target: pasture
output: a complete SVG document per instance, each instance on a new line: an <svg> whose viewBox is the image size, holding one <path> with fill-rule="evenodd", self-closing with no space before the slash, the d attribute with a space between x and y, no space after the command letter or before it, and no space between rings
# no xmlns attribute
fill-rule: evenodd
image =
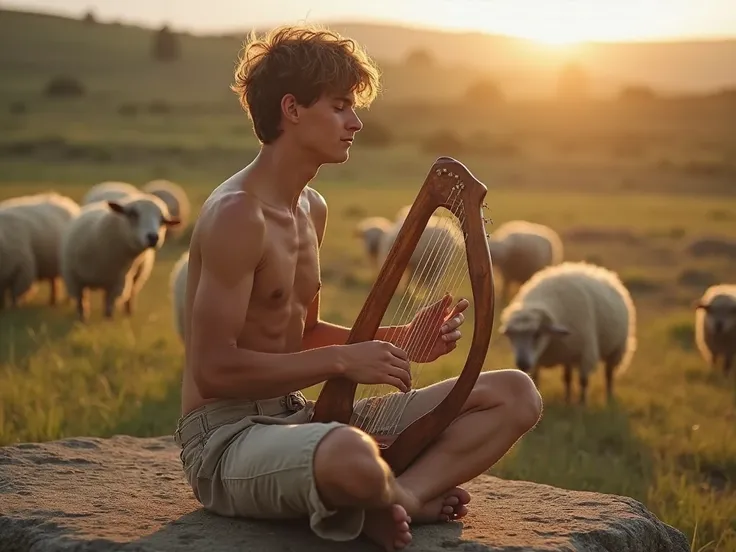
<svg viewBox="0 0 736 552"><path fill-rule="evenodd" d="M392 101L390 88L363 117L365 125L345 165L325 167L312 185L326 197L330 210L322 258L322 318L350 326L376 277L352 229L364 215L393 216L400 207L411 202L437 155L452 155L462 161L489 189L487 200L494 227L518 217L549 225L563 236L566 260L589 260L618 271L633 296L638 312L638 348L631 367L616 381L616 403L606 405L601 370L593 376L587 407L564 404L561 370L542 372L540 386L545 405L542 422L490 471L495 475L566 487L627 495L640 500L664 521L684 531L697 551L736 550L736 379L728 380L701 360L693 342L694 302L711 283L735 282L736 256L704 254L691 244L704 237L736 240L736 101L723 97L676 98L638 102L599 100L577 104L512 101L481 107L451 97L433 102ZM121 48L137 31L114 28L69 42L72 53L52 48L60 72L84 78L91 90L79 98L52 99L40 93L51 63L31 51L0 88L0 199L53 189L79 201L89 187L102 180L124 180L139 185L153 178L171 178L186 188L195 212L212 189L251 159L257 150L248 122L227 90L238 43L205 39L186 39L193 54L180 63L154 68L150 60L130 61L142 47ZM78 435L107 436L120 433L143 436L173 433L178 415L183 348L174 330L168 279L172 267L187 245L186 237L165 243L132 317L103 321L99 297L94 297L91 321L78 324L73 304L48 307L46 286L22 308L0 312L0 445ZM469 339L455 353L425 371L425 383L458 373ZM484 369L511 368L513 360L504 338L495 331ZM80 23L43 20L61 43ZM0 29L12 26L2 14ZM21 41L19 33L1 41ZM33 22L22 21L31 36Z"/></svg>

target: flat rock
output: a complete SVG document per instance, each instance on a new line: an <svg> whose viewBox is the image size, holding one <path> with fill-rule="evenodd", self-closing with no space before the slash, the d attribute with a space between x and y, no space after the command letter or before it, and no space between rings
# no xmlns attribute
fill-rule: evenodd
<svg viewBox="0 0 736 552"><path fill-rule="evenodd" d="M90 551L235 552L254 550L266 552L374 551L378 548L360 539L349 543L330 543L313 536L304 522L272 522L226 519L204 511L185 482L178 459L178 450L170 437L148 438L117 436L109 439L75 438L45 443L28 443L0 448L0 549L4 552ZM660 521L639 502L626 497L565 490L550 486L481 476L466 485L473 496L469 515L461 522L416 527L410 550L435 551L540 551L649 552L690 551L684 534Z"/></svg>

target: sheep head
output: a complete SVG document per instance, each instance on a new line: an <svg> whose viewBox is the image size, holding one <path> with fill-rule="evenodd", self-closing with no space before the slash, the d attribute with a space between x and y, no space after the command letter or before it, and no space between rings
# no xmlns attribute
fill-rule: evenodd
<svg viewBox="0 0 736 552"><path fill-rule="evenodd" d="M138 196L119 201L107 201L108 205L113 212L119 215L125 223L124 227L126 236L133 249L142 251L148 248L160 248L164 240L166 228L178 225L180 221L178 217L172 217L165 203L160 199L150 194L143 197Z"/></svg>
<svg viewBox="0 0 736 552"><path fill-rule="evenodd" d="M709 301L699 300L695 306L696 310L701 309L705 312L704 322L706 329L711 335L716 336L724 335L734 331L736 328L736 297L724 294L716 294Z"/></svg>
<svg viewBox="0 0 736 552"><path fill-rule="evenodd" d="M566 327L556 323L546 310L536 307L520 307L513 310L507 317L501 329L502 334L507 337L513 349L516 367L526 373L531 372L535 367L540 356L552 340L558 337L570 335L570 330Z"/></svg>

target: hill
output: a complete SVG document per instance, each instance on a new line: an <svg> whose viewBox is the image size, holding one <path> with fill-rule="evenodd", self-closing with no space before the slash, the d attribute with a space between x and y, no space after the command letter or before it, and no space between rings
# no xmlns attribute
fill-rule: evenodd
<svg viewBox="0 0 736 552"><path fill-rule="evenodd" d="M581 65L590 76L592 93L609 96L628 84L642 84L668 92L700 92L736 86L736 41L708 42L609 44L587 44L566 52L542 47L528 40L474 33L455 33L392 25L345 22L329 24L335 29L357 39L380 61L386 74L387 90L394 98L413 96L439 97L460 95L471 82L487 76L499 83L507 95L517 97L549 96L554 93L560 68L571 61ZM153 72L160 77L158 96L170 86L188 87L178 92L192 98L224 98L230 93L222 83L222 75L230 72L246 29L241 35L207 36L182 35L182 49L187 63L163 67L149 61L148 52L154 30L117 23L89 23L59 16L0 10L0 71L12 77L0 83L0 93L21 93L31 87L38 89L38 79L65 67L94 81L100 92L136 90L136 83ZM429 54L429 63L421 66L405 64L407 57L418 50ZM398 72L405 78L395 78Z"/></svg>

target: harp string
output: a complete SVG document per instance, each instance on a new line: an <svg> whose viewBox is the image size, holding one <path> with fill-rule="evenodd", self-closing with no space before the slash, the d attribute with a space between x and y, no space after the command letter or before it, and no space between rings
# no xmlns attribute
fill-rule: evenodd
<svg viewBox="0 0 736 552"><path fill-rule="evenodd" d="M425 274L430 268L430 264L426 260L436 254L438 247L440 232L435 232L430 241L424 249L417 265L421 267L421 271L415 271L404 292L395 311L392 319L388 326L392 328L387 334L386 338L401 347L403 343L396 337L398 330L398 320L403 319L409 308L415 301L411 283L416 279L421 281L426 278ZM378 415L377 404L366 396L361 406L356 413L360 421L358 427L368 432L384 417ZM458 201L459 190L453 190L447 202L454 206ZM433 214L428 223L437 226L441 219ZM373 396L382 395L372 390L373 386L367 386L372 389L367 393L365 387L362 394ZM388 392L397 390L391 385L377 387L388 387ZM369 423L371 427L364 425ZM365 412L367 408L369 412Z"/></svg>
<svg viewBox="0 0 736 552"><path fill-rule="evenodd" d="M391 421L386 432L390 434L396 433L398 427L408 404L408 395L404 394L397 394L392 408L391 415L387 417ZM455 261L451 277L447 278L452 282L448 285L440 286L446 289L452 291L454 296L464 281L467 274L466 265L461 259ZM434 344L436 337L436 333L427 327L423 333L422 331L423 340L421 344L418 348L423 351L423 356L430 352ZM421 376L426 373L424 370L418 370L416 379L414 377L414 387L419 388L424 387ZM437 288L439 291L440 287L438 284Z"/></svg>
<svg viewBox="0 0 736 552"><path fill-rule="evenodd" d="M448 291L455 292L456 286L461 285L467 275L465 263L456 261L452 272L444 269L455 255L464 258L465 241L464 237L456 241L453 245L458 243L462 246L460 251L446 242L447 234L435 231L434 241L424 251L419 264L422 269L418 276L414 274L411 280L418 279L421 283L420 290L424 292L424 299L421 309L441 299L441 295L435 297L436 293L441 287ZM385 401L376 396L364 401L358 413L359 427L368 433L383 433L382 427L394 432L398 425L408 402L408 396L396 391L392 386L388 386L393 391ZM430 331L430 325L435 326L435 321L426 318L414 331L415 335L420 337L419 341L415 339L411 347L407 347L408 335L399 340L393 338L398 330L395 324L391 323L393 335L389 338L413 356L420 352L420 357L424 357L431 351L436 337L435 332ZM456 232L461 236L465 236L462 227L465 218L464 205L458 201L458 197L453 197L450 203L450 216L433 216L430 223L436 227L449 224L450 235ZM405 313L409 306L416 301L409 285L401 299L400 305L393 318ZM418 383L423 369L412 370L414 387L419 387ZM453 285L441 285L447 278L448 271ZM432 279L427 279L426 273L432 269ZM451 195L458 196L460 190L455 190ZM443 252L437 255L438 250ZM426 258L430 259L423 263Z"/></svg>
<svg viewBox="0 0 736 552"><path fill-rule="evenodd" d="M379 416L374 418L376 427L370 428L376 433L394 433L408 404L409 395L394 391L390 396L388 401L380 401L378 406ZM440 299L444 293L437 293L442 289L454 293L456 289L456 284L463 279L465 263L455 261L453 269L449 278L442 278L450 272L438 272L433 288L433 292L428 293L428 304L434 303ZM431 320L427 319L415 330L421 341L415 342L415 346L407 349L410 354L420 353L420 357L424 357L431 351L436 339L436 324ZM425 370L412 370L417 374L413 376L413 388L421 388L421 376ZM450 253L445 255L445 265L449 264L449 261L457 251L448 247ZM453 284L447 285L447 279L452 280Z"/></svg>

